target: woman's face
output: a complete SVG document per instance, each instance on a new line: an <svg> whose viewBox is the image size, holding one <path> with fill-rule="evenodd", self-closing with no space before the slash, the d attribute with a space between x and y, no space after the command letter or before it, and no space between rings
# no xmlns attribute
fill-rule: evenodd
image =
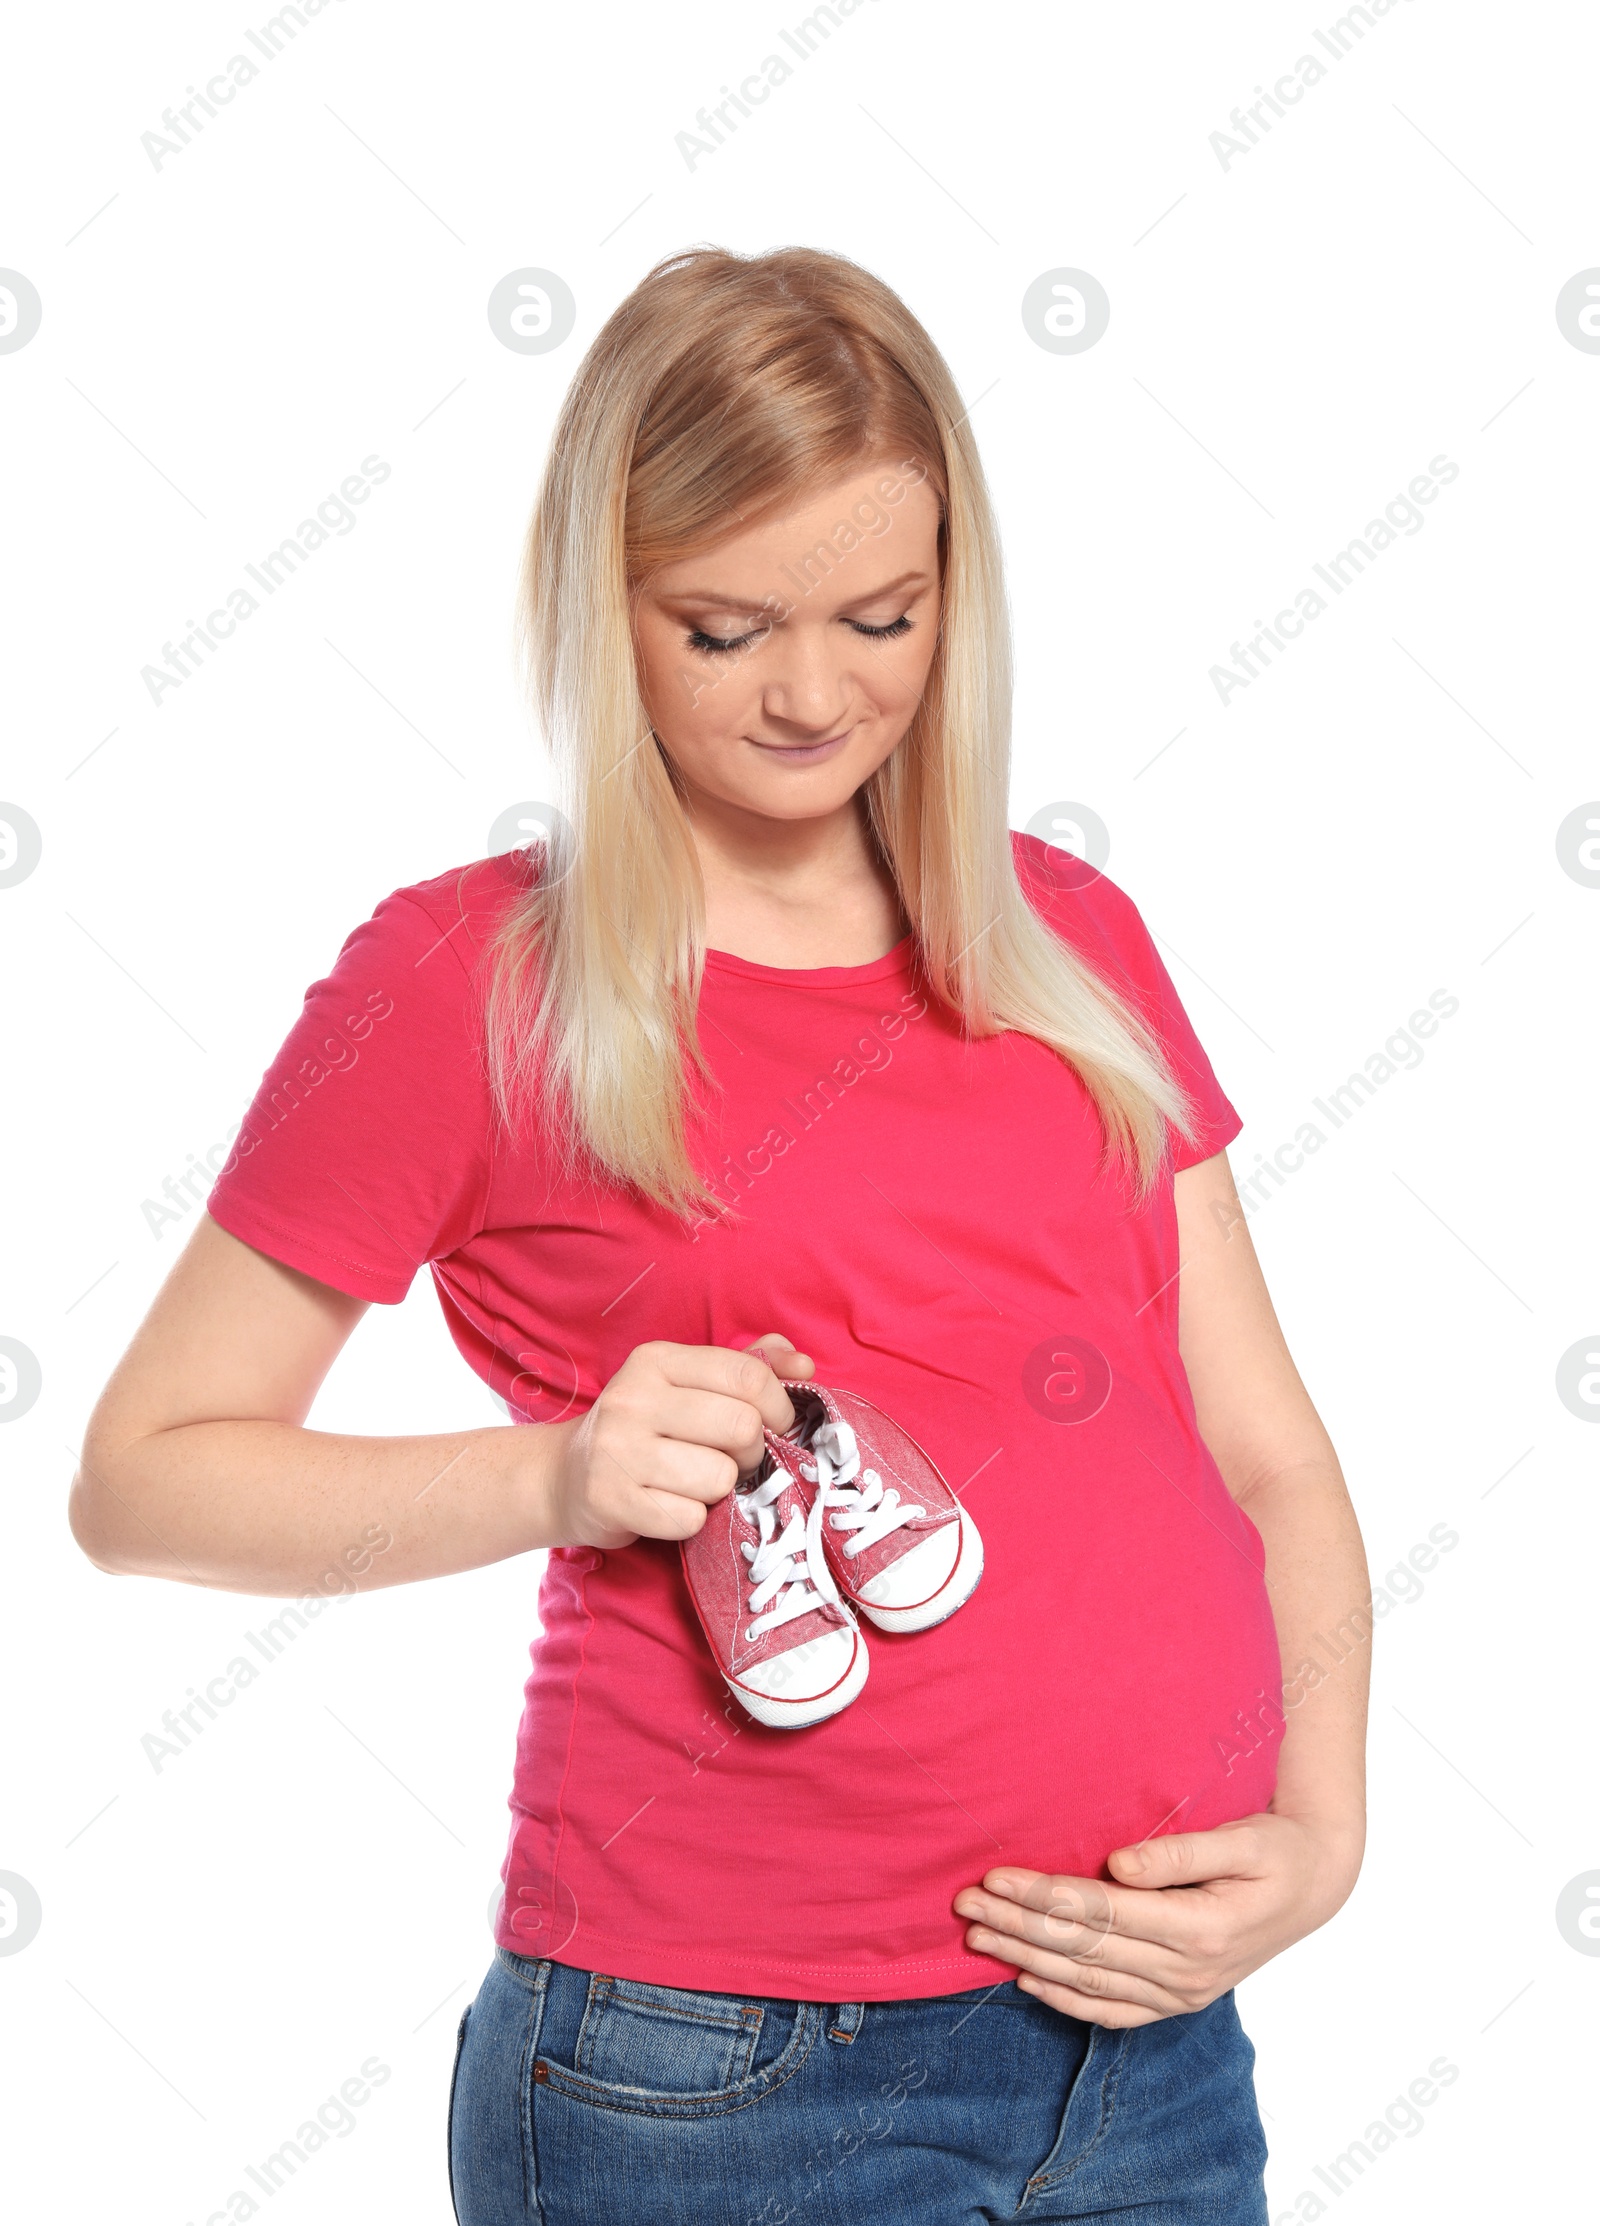
<svg viewBox="0 0 1600 2226"><path fill-rule="evenodd" d="M920 700L935 649L940 616L939 505L918 462L876 462L804 501L785 516L743 530L649 577L635 597L635 639L642 693L654 730L689 794L766 818L791 821L823 817L840 810L902 740Z"/></svg>

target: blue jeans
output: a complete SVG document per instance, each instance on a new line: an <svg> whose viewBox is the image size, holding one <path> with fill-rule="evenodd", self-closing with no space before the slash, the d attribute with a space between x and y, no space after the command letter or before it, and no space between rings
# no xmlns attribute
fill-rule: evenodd
<svg viewBox="0 0 1600 2226"><path fill-rule="evenodd" d="M460 2025L450 2109L451 2184L459 2226L863 2226L979 2226L979 2222L1113 2219L1126 2226L1265 2226L1264 2142L1252 2086L1253 2053L1229 1993L1200 2013L1115 2033L1060 2015L1006 1982L988 1990L862 2006L721 1995L628 1982L500 1949Z"/></svg>

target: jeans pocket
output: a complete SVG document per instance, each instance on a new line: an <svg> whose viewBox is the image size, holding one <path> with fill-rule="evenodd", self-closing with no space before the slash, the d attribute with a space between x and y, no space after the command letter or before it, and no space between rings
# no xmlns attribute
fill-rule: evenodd
<svg viewBox="0 0 1600 2226"><path fill-rule="evenodd" d="M705 1992L643 1983L592 1973L569 2068L543 2054L534 2065L534 2083L552 2092L614 2108L672 2117L711 2114L752 2102L788 2077L817 2035L821 2015L814 2005Z"/></svg>

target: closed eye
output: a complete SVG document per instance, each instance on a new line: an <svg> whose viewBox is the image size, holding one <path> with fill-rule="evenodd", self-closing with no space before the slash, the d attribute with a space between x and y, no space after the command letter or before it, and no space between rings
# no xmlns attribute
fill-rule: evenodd
<svg viewBox="0 0 1600 2226"><path fill-rule="evenodd" d="M687 646L699 652L712 655L729 654L747 648L766 637L771 629L766 625L735 636L717 636L700 629L691 630L687 637ZM911 630L913 623L907 613L881 627L853 620L845 622L864 639L882 640L899 638Z"/></svg>
<svg viewBox="0 0 1600 2226"><path fill-rule="evenodd" d="M759 628L735 637L717 637L697 629L690 632L687 638L689 647L708 654L719 654L728 653L744 648L764 636L768 628Z"/></svg>

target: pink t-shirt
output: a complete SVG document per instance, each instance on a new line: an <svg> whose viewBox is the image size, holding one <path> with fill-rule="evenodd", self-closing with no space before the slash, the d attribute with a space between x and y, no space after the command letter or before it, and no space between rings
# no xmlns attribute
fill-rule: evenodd
<svg viewBox="0 0 1600 2226"><path fill-rule="evenodd" d="M869 965L788 971L709 953L700 1034L721 1086L696 1149L738 1216L689 1225L619 1189L561 1178L539 1133L497 1143L480 1047L484 936L526 871L506 857L395 892L349 938L274 1061L208 1203L215 1220L245 1242L349 1294L395 1304L427 1262L458 1349L519 1417L536 1424L583 1412L635 1345L654 1339L738 1347L779 1328L815 1359L819 1381L859 1392L907 1427L962 1496L987 1548L978 1591L945 1625L911 1636L871 1631L867 1688L843 1714L803 1732L756 1725L731 1699L708 1652L671 1543L550 1552L516 1757L500 1943L642 1982L824 2001L896 1999L984 1986L1009 1968L967 1949L950 1898L998 1861L1095 1876L1114 1847L1174 1828L1206 1828L1265 1808L1275 1784L1280 1666L1257 1536L1201 1442L1178 1346L1177 1232L1170 1174L1142 1210L1099 1167L1102 1139L1090 1099L1064 1062L1019 1034L972 1042L920 986L909 942ZM1043 844L1017 836L1018 867L1037 909L1148 1017L1199 1109L1200 1135L1173 1155L1179 1168L1219 1151L1239 1130L1135 906L1103 876L1055 872Z"/></svg>

